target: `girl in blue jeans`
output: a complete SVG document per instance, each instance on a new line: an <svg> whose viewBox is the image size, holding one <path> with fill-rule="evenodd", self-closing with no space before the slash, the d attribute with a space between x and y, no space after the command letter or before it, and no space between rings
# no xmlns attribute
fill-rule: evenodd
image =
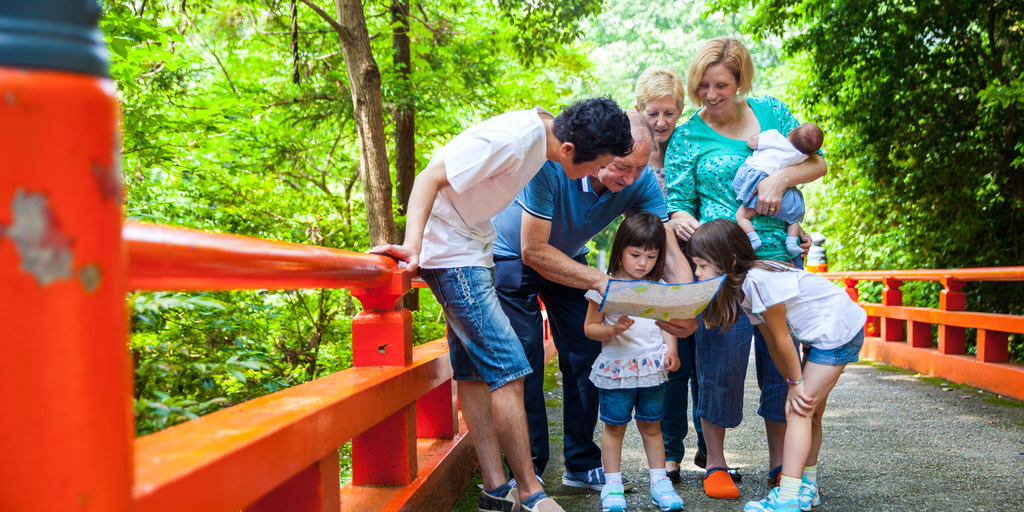
<svg viewBox="0 0 1024 512"><path fill-rule="evenodd" d="M863 328L867 315L845 292L822 277L776 261L758 260L743 230L732 220L716 219L700 226L692 235L688 249L693 259L697 278L704 281L724 274L726 278L704 316L707 327L731 328L739 320L741 310L764 335L772 359L789 386L786 402L786 430L781 481L764 500L747 502L746 511L808 511L819 502L816 475L817 459L822 439L821 420L828 396L848 363L857 361L864 336ZM793 341L800 341L805 349L803 362Z"/></svg>
<svg viewBox="0 0 1024 512"><path fill-rule="evenodd" d="M584 327L585 334L591 339L602 341L601 353L593 364L590 379L600 391L600 418L605 424L602 436L601 450L606 482L601 492L603 512L624 512L626 508L620 465L623 437L634 410L638 429L642 438L650 469L651 501L663 511L683 510L683 501L674 490L666 472L665 452L660 427L667 370L672 371L679 367L676 338L662 331L651 319L605 314L598 311L602 298L598 292L591 290L585 295L590 301ZM659 281L665 266L666 232L660 219L651 213L634 213L623 221L614 238L609 261L609 274L616 279Z"/></svg>

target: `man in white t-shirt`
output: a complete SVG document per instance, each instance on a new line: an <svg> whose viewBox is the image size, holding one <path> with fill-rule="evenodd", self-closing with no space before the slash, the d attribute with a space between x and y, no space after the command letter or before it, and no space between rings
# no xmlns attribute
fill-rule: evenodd
<svg viewBox="0 0 1024 512"><path fill-rule="evenodd" d="M523 399L523 378L532 371L521 345L501 307L494 290L492 244L496 234L491 219L509 205L548 159L559 163L571 179L594 175L615 157L628 155L632 148L629 120L611 99L592 99L576 102L556 117L542 109L510 112L491 118L462 132L435 154L428 165L416 178L409 201L405 243L375 247L371 252L387 254L408 263L409 270L418 270L442 306L446 319L451 360L462 409L480 462L484 489L479 496L478 511L510 512L519 504L524 512L555 512L563 510L546 495L532 467ZM515 479L506 483L501 459L503 449Z"/></svg>

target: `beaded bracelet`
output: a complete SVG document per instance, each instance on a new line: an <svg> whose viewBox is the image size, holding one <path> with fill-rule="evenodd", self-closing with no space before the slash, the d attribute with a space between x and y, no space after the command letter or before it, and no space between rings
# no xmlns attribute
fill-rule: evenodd
<svg viewBox="0 0 1024 512"><path fill-rule="evenodd" d="M784 378L789 385L796 385L801 383L805 381L804 380L803 375L799 380L795 381L789 380L789 379L784 377Z"/></svg>

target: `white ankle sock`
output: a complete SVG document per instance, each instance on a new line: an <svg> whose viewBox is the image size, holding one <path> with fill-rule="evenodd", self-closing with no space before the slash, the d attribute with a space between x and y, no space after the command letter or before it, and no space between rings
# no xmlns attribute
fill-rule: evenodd
<svg viewBox="0 0 1024 512"><path fill-rule="evenodd" d="M799 494L801 483L800 479L782 476L780 480L780 487L778 496L781 501L785 501L797 498Z"/></svg>
<svg viewBox="0 0 1024 512"><path fill-rule="evenodd" d="M816 484L816 465L812 466L806 466L803 475L809 482Z"/></svg>

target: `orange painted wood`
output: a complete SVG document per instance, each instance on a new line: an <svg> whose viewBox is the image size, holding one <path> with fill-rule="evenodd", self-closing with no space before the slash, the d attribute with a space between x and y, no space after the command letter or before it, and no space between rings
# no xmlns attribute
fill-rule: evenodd
<svg viewBox="0 0 1024 512"><path fill-rule="evenodd" d="M417 438L423 438L453 439L456 434L458 412L456 402L456 386L454 380L445 383L424 395L416 401L416 420Z"/></svg>
<svg viewBox="0 0 1024 512"><path fill-rule="evenodd" d="M844 278L843 281L845 286L845 290L850 298L855 302L859 302L859 292L856 287L860 280L849 278Z"/></svg>
<svg viewBox="0 0 1024 512"><path fill-rule="evenodd" d="M867 336L880 336L880 318L876 316L871 316L870 313L865 322L865 332Z"/></svg>
<svg viewBox="0 0 1024 512"><path fill-rule="evenodd" d="M938 351L945 354L961 354L966 353L966 333L964 328L941 323L938 328ZM966 301L966 296L961 290L965 283L963 280L951 277L941 277L940 282L944 285L944 289L940 292L940 302L939 309L945 311L961 311L965 309Z"/></svg>
<svg viewBox="0 0 1024 512"><path fill-rule="evenodd" d="M361 311L353 318L351 326L353 343L352 348L354 366L399 366L407 364L412 361L412 314L407 308L400 311L381 312L377 311Z"/></svg>
<svg viewBox="0 0 1024 512"><path fill-rule="evenodd" d="M415 405L410 404L356 437L352 441L352 483L356 485L378 485L395 486L408 485L417 475L416 458L416 416Z"/></svg>
<svg viewBox="0 0 1024 512"><path fill-rule="evenodd" d="M886 341L895 341L904 339L904 322L900 319L888 317L881 317L881 338ZM892 278L887 277L882 280L885 286L882 292L882 304L888 306L902 306L902 293L900 289L902 281Z"/></svg>
<svg viewBox="0 0 1024 512"><path fill-rule="evenodd" d="M417 444L419 474L409 485L400 487L347 485L341 489L341 510L345 512L382 511L447 512L470 483L478 465L474 449L466 427L460 416L457 433L453 439L420 439Z"/></svg>
<svg viewBox="0 0 1024 512"><path fill-rule="evenodd" d="M362 303L363 309L352 321L353 365L357 367L378 366L403 366L412 362L412 315L407 309L395 310L400 299L410 288L409 272L400 271L392 274L392 278L386 285L372 289L352 289L352 295ZM416 408L414 403L409 403L404 408L352 439L352 482L357 485L408 485L416 476Z"/></svg>
<svg viewBox="0 0 1024 512"><path fill-rule="evenodd" d="M888 277L905 281L939 281L943 278L949 277L965 281L1024 281L1024 267L988 267L984 268L948 269L885 270L867 271L828 272L821 275L831 280L850 279L880 281L884 278Z"/></svg>
<svg viewBox="0 0 1024 512"><path fill-rule="evenodd" d="M988 313L957 311L942 311L937 309L903 306L886 306L869 303L860 304L870 316L885 316L930 324L989 329L1014 333L1024 333L1024 316Z"/></svg>
<svg viewBox="0 0 1024 512"><path fill-rule="evenodd" d="M123 236L127 243L129 288L141 290L214 290L378 287L389 283L397 266L394 259L383 256L319 247L183 228L148 224L124 223Z"/></svg>
<svg viewBox="0 0 1024 512"><path fill-rule="evenodd" d="M861 356L870 359L913 370L921 373L980 388L1019 400L1024 400L1024 365L1008 363L988 363L978 362L973 356L943 354L933 348L913 348L904 343L894 342L884 342L879 338L867 337L861 351Z"/></svg>
<svg viewBox="0 0 1024 512"><path fill-rule="evenodd" d="M0 509L15 511L130 511L133 426L131 362L128 356L124 302L125 285L121 246L121 182L118 140L118 109L111 80L68 73L0 68L0 327L0 455Z"/></svg>
<svg viewBox="0 0 1024 512"><path fill-rule="evenodd" d="M243 403L138 439L135 443L135 511L146 512L186 510L190 512L240 510L326 456L351 439L382 421L451 378L452 374L445 342L440 340L415 347L412 366L406 367L353 368Z"/></svg>
<svg viewBox="0 0 1024 512"><path fill-rule="evenodd" d="M261 498L256 503L245 508L245 512L340 512L339 452L335 450L319 461L296 475Z"/></svg>
<svg viewBox="0 0 1024 512"><path fill-rule="evenodd" d="M1008 341L1008 333L986 329L978 329L978 334L976 348L976 357L978 361L985 362L1005 362L1009 360Z"/></svg>
<svg viewBox="0 0 1024 512"><path fill-rule="evenodd" d="M932 347L932 335L931 324L924 322L914 321L912 320L907 322L908 338L909 347Z"/></svg>

